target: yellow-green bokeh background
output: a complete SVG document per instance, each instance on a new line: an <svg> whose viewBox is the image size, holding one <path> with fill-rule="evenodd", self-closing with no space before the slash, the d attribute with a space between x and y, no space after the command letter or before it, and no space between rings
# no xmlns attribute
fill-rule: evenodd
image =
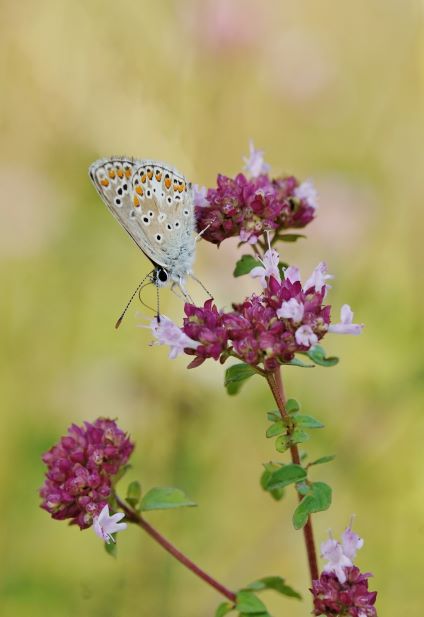
<svg viewBox="0 0 424 617"><path fill-rule="evenodd" d="M355 511L357 530L367 539L357 564L375 574L371 587L379 590L378 609L383 617L423 615L424 527L422 377L422 176L422 16L419 2L403 0L177 1L26 0L1 4L0 43L1 88L0 141L1 364L2 444L0 449L1 539L0 613L9 617L125 617L132 615L163 617L210 617L221 598L182 568L136 528L121 534L117 562L106 556L97 536L51 520L38 506L37 490L44 477L40 456L72 423L105 415L116 417L137 442L131 478L140 478L144 486L177 485L200 504L198 509L152 514L149 519L201 565L233 589L267 574L281 574L306 595L306 604L266 595L272 615L298 617L309 615L308 581L302 538L290 525L295 495L276 505L258 486L261 463L275 457L272 443L264 438L266 412L273 404L262 383L252 380L238 398L228 398L222 388L223 368L211 362L188 373L184 357L171 363L162 348L148 348L149 332L135 327L141 320L134 305L118 333L113 328L114 320L149 264L101 204L87 177L87 165L97 157L120 153L169 161L195 182L212 186L217 172L236 174L251 137L275 170L313 178L321 195L319 217L308 229L308 240L282 247L284 258L308 271L323 258L336 276L330 298L336 309L348 301L366 327L362 337L327 337L326 350L343 358L336 369L285 370L286 389L327 425L307 446L314 456L337 453L336 463L316 468L313 476L334 486L333 508L315 517L316 537L322 540L330 526L339 533ZM255 289L252 281L232 281L235 245L216 247L200 242L195 270L223 306ZM162 295L162 311L179 320L182 305L166 291Z"/></svg>

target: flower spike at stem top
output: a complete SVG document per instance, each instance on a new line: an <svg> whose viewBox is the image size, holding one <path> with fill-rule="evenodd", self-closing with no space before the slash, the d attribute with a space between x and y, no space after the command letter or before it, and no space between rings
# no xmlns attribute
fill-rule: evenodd
<svg viewBox="0 0 424 617"><path fill-rule="evenodd" d="M197 576L233 603L236 603L236 594L210 576L187 557L165 538L140 515L136 510L132 508L115 493L114 496L118 505L124 511L128 521L134 523L140 527L145 531L159 544L176 559L187 568L193 572Z"/></svg>
<svg viewBox="0 0 424 617"><path fill-rule="evenodd" d="M309 515L308 519L303 529L305 543L307 554L311 580L312 581L319 579L319 573L312 525L311 516ZM278 368L272 373L267 373L267 380L273 395L283 421L290 417L285 408L285 397L280 368ZM295 444L290 447L292 462L297 465L301 464L298 446ZM298 492L299 502L304 497Z"/></svg>

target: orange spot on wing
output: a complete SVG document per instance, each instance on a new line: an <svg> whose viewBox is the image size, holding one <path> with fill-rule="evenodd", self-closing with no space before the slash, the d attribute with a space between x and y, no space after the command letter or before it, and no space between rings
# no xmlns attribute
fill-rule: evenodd
<svg viewBox="0 0 424 617"><path fill-rule="evenodd" d="M109 178L114 179L116 175L114 170L112 169L110 169L108 173L109 177Z"/></svg>
<svg viewBox="0 0 424 617"><path fill-rule="evenodd" d="M153 177L153 171L149 170L151 171L147 171L147 175L150 181Z"/></svg>
<svg viewBox="0 0 424 617"><path fill-rule="evenodd" d="M167 189L169 189L171 185L171 181L170 178L166 178L164 182Z"/></svg>
<svg viewBox="0 0 424 617"><path fill-rule="evenodd" d="M117 172L117 174L119 178L123 178L124 174L123 170L122 169L118 169Z"/></svg>
<svg viewBox="0 0 424 617"><path fill-rule="evenodd" d="M137 196L134 196L133 201L133 203L135 207L139 207L140 205L139 198L138 200Z"/></svg>
<svg viewBox="0 0 424 617"><path fill-rule="evenodd" d="M158 182L160 181L162 177L162 173L159 171L157 171L155 175L155 177Z"/></svg>
<svg viewBox="0 0 424 617"><path fill-rule="evenodd" d="M137 185L135 191L136 189L136 191L139 195L143 195L143 190L141 186L139 185Z"/></svg>
<svg viewBox="0 0 424 617"><path fill-rule="evenodd" d="M105 187L109 186L109 180L108 180L105 178L101 180L100 184Z"/></svg>
<svg viewBox="0 0 424 617"><path fill-rule="evenodd" d="M144 183L146 182L147 177L145 173L144 173L141 178L141 182Z"/></svg>
<svg viewBox="0 0 424 617"><path fill-rule="evenodd" d="M129 168L125 170L125 176L128 178L132 177L131 176L131 169Z"/></svg>

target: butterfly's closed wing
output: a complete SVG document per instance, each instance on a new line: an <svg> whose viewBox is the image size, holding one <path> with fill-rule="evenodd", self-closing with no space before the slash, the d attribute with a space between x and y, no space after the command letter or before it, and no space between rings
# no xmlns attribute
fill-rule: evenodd
<svg viewBox="0 0 424 617"><path fill-rule="evenodd" d="M141 249L153 263L166 268L174 281L178 282L191 272L191 268L194 257L195 241L193 236L194 226L194 214L191 188L180 173L160 162L115 157L97 161L90 166L90 176L98 192L110 210Z"/></svg>

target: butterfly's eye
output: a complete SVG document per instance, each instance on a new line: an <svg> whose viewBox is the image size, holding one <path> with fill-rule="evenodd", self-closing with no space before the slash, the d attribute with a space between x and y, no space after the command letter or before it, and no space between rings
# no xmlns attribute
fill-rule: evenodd
<svg viewBox="0 0 424 617"><path fill-rule="evenodd" d="M162 235L160 234L156 234L155 239L158 243L161 243L162 239Z"/></svg>
<svg viewBox="0 0 424 617"><path fill-rule="evenodd" d="M189 215L189 211L186 207L183 211L183 213L186 217L187 216Z"/></svg>
<svg viewBox="0 0 424 617"><path fill-rule="evenodd" d="M158 268L156 275L157 275L157 279L162 283L166 283L168 279L168 275L166 271L164 269L160 268L159 270Z"/></svg>

